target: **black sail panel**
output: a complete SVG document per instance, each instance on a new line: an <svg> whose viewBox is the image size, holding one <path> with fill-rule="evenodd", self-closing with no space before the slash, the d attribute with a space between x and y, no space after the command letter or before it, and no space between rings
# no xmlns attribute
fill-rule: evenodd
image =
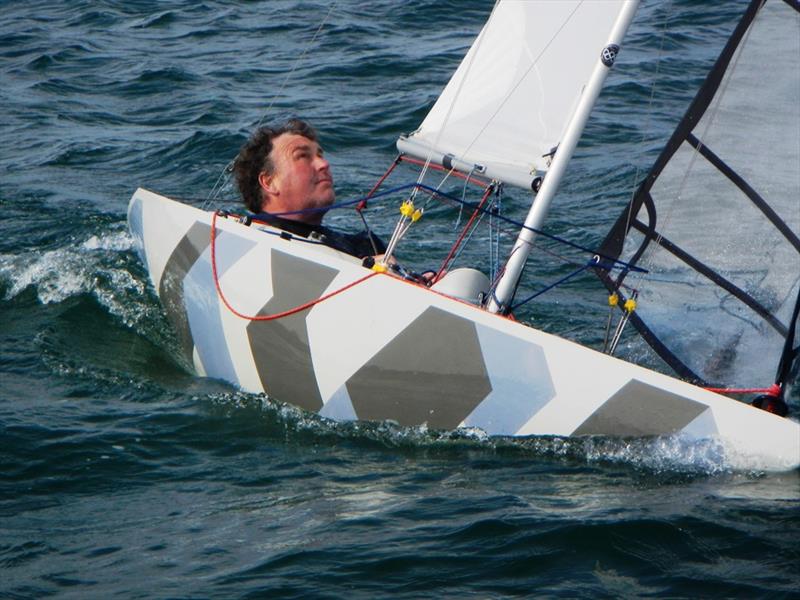
<svg viewBox="0 0 800 600"><path fill-rule="evenodd" d="M610 289L636 289L640 298L633 322L649 343L680 375L701 383L744 387L763 386L785 379L797 357L795 334L800 286L800 13L797 2L783 0L751 1L711 71L659 158L604 242L600 251L649 270L647 274L625 272L615 278L600 270L599 274Z"/></svg>

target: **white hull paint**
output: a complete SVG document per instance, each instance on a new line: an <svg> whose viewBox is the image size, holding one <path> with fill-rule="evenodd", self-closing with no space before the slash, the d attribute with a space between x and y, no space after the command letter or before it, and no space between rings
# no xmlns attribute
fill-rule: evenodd
<svg viewBox="0 0 800 600"><path fill-rule="evenodd" d="M724 452L726 465L739 469L785 470L800 467L800 424L656 372L622 361L389 275L381 273L299 313L274 321L256 322L236 316L222 304L214 285L210 247L212 214L141 189L134 194L129 207L129 224L160 298L184 348L200 375L223 379L249 392L262 393L337 420L393 420L408 426L424 424L434 428L478 427L491 435L526 436L536 435L679 436L691 440L716 440ZM269 314L284 311L333 292L369 274L355 259L301 239L285 239L225 218L217 218L216 259L221 289L232 307L244 315Z"/></svg>

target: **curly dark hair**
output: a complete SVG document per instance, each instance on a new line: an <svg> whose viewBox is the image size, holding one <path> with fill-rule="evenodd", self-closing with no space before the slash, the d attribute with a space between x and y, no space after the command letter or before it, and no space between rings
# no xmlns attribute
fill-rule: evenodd
<svg viewBox="0 0 800 600"><path fill-rule="evenodd" d="M234 162L233 169L241 196L246 207L255 214L262 211L262 192L258 180L261 173L273 174L274 166L269 157L272 147L272 140L285 133L300 135L317 143L318 137L316 130L306 122L300 119L292 118L282 125L275 127L267 126L259 128L242 147Z"/></svg>

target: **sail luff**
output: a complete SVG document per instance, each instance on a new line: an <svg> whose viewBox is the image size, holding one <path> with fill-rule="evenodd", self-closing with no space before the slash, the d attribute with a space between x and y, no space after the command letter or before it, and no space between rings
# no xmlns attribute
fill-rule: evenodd
<svg viewBox="0 0 800 600"><path fill-rule="evenodd" d="M599 95L606 77L612 65L624 36L638 7L639 0L627 0L619 14L606 44L599 52L593 73L554 156L549 172L546 176L526 218L524 225L512 250L496 289L487 306L491 312L502 312L507 310L516 288L536 236L535 231L541 228L549 210L550 204L556 192L588 119L591 111Z"/></svg>

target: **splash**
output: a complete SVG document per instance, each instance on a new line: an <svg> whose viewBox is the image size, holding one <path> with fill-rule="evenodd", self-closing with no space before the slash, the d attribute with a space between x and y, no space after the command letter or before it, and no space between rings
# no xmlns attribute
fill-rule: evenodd
<svg viewBox="0 0 800 600"><path fill-rule="evenodd" d="M409 427L390 421L375 422L357 421L337 422L262 395L234 392L206 397L215 405L232 414L241 409L258 410L270 426L281 426L289 437L296 436L299 442L309 434L316 442L324 439L343 440L368 443L391 449L441 450L459 452L476 450L494 455L505 454L511 457L529 457L533 460L552 460L574 464L627 467L647 474L685 476L715 476L739 473L758 475L768 472L785 470L785 465L774 464L757 457L740 455L721 439L693 439L680 435L658 437L620 438L597 436L572 437L564 436L532 436L523 438L490 436L480 428L459 428L452 430L436 430L424 425Z"/></svg>
<svg viewBox="0 0 800 600"><path fill-rule="evenodd" d="M13 300L27 290L34 290L38 301L43 304L56 304L81 295L91 295L113 315L121 319L126 326L134 327L151 319L157 307L148 288L146 278L138 273L138 266L133 256L134 240L120 225L118 230L90 236L82 241L73 240L68 245L50 250L34 250L19 254L0 255L0 280L6 288L4 300Z"/></svg>

